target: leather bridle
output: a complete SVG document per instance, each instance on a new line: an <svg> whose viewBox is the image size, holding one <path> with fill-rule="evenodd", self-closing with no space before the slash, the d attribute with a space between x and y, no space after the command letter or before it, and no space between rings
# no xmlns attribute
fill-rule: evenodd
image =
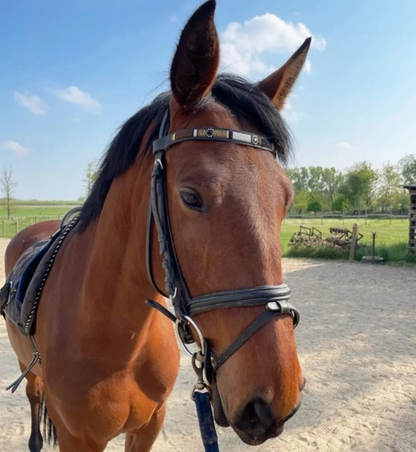
<svg viewBox="0 0 416 452"><path fill-rule="evenodd" d="M160 125L159 136L153 143L154 166L151 179L151 191L148 215L147 232L147 248L146 259L149 278L157 292L163 296L171 299L175 311L175 315L154 300L146 300L147 304L155 308L176 323L177 331L182 345L193 343L190 325L195 327L200 337L206 377L211 384L217 371L246 341L273 317L287 315L292 317L294 328L299 322L299 314L295 307L289 303L290 289L285 283L276 286L266 285L236 290L229 290L192 297L182 273L176 254L169 216L166 181L166 163L165 154L173 145L186 141L220 141L249 146L276 154L273 144L266 138L252 133L228 129L210 128L183 129L175 132L168 133L169 125L169 110L167 110ZM192 317L198 314L217 309L264 305L267 309L242 332L234 342L218 357L213 357L209 347ZM164 291L158 287L153 276L152 267L152 220L157 228L160 254L163 258L163 266L165 273L165 287Z"/></svg>

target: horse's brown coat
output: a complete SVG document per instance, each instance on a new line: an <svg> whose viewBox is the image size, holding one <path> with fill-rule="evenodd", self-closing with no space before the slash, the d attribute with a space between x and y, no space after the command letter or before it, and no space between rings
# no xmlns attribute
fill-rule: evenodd
<svg viewBox="0 0 416 452"><path fill-rule="evenodd" d="M144 304L145 299L152 298L165 303L152 287L147 276L145 261L146 216L148 205L152 159L141 150L135 163L112 183L100 216L81 232L76 227L63 244L44 289L38 312L36 336L42 359L29 376L30 388L34 388L32 409L36 409L43 385L50 417L57 428L59 447L62 452L85 451L103 451L109 439L127 431L126 452L148 452L162 427L166 403L178 373L179 355L170 321ZM179 261L192 295L266 284L276 285L282 283L281 256L279 239L280 225L292 196L291 184L270 153L226 143L187 142L178 145L167 154L169 211ZM248 403L260 397L267 401L275 421L283 420L298 406L303 379L297 356L291 318L280 318L269 323L253 336L220 370L215 389L223 407L215 407L245 442L256 444L268 438L254 438L238 428L236 421ZM215 1L209 0L192 16L185 28L172 64L171 73L172 96L170 101L171 129L211 126L256 131L253 126L232 116L224 107L214 102L201 103L216 79L219 57L219 42L213 19ZM219 354L264 310L260 307L212 311L198 316L196 320L215 351ZM280 108L304 62L309 45L304 45L285 66L284 75L269 76L263 84L266 93ZM57 223L49 222L28 227L11 241L6 254L6 272L10 271L19 256L33 242L49 235L57 229ZM7 321L10 340L22 366L30 362L33 346ZM206 214L186 209L177 194L185 186L199 192L208 210ZM160 259L154 258L153 269L157 283L163 287L164 276ZM156 238L153 244L153 256L158 256ZM36 438L36 422L32 434Z"/></svg>

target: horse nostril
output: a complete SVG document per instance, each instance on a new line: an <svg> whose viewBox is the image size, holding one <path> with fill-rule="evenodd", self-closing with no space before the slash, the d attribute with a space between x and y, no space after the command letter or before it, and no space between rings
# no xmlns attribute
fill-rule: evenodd
<svg viewBox="0 0 416 452"><path fill-rule="evenodd" d="M248 404L242 413L240 418L239 427L241 430L246 431L260 430L265 431L272 425L275 420L271 410L268 404L264 400L260 399L256 399Z"/></svg>
<svg viewBox="0 0 416 452"><path fill-rule="evenodd" d="M268 402L261 398L257 398L248 403L236 421L232 424L235 429L244 442L251 445L258 445L270 438L278 437L283 432L284 426L284 422L296 412L296 409L287 417L278 421L273 414L271 406Z"/></svg>
<svg viewBox="0 0 416 452"><path fill-rule="evenodd" d="M259 399L254 402L254 408L256 415L257 413L258 418L265 429L268 429L275 419L269 405L263 400Z"/></svg>

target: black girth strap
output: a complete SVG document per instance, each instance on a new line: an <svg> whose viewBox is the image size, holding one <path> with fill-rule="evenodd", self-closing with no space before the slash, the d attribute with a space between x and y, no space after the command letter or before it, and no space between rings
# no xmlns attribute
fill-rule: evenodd
<svg viewBox="0 0 416 452"><path fill-rule="evenodd" d="M153 142L153 151L155 159L151 183L151 191L147 227L147 267L149 278L156 290L162 295L171 299L175 311L175 315L155 301L147 299L146 303L177 323L179 336L184 344L194 342L189 323L192 322L197 327L191 317L212 310L248 306L264 306L266 311L244 330L228 348L217 358L211 356L211 350L203 337L205 348L205 370L208 381L212 382L218 370L248 339L274 317L287 315L291 316L295 328L299 321L299 313L288 301L290 297L290 288L285 284L270 286L266 285L249 288L216 292L195 297L191 296L179 264L175 250L169 215L166 182L166 166L165 153L172 145L185 141L220 141L249 146L276 154L274 147L267 138L252 133L228 129L212 128L183 129L168 134L170 112L166 111L159 130L159 138ZM163 258L163 266L165 273L165 291L160 290L155 281L152 270L152 221L154 221L158 236L160 254Z"/></svg>

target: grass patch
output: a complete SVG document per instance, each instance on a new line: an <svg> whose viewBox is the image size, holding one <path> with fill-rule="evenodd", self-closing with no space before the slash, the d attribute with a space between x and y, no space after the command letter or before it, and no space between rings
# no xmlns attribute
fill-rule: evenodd
<svg viewBox="0 0 416 452"><path fill-rule="evenodd" d="M75 207L74 205L56 206L38 205L36 206L22 206L16 207L12 210L11 215L14 218L30 218L35 219L35 217L59 217L64 215L70 210Z"/></svg>
<svg viewBox="0 0 416 452"><path fill-rule="evenodd" d="M53 201L47 200L48 201L42 200L14 200L12 205L19 206L29 207L32 206L77 206L83 203L81 202L83 201L73 201L51 200Z"/></svg>
<svg viewBox="0 0 416 452"><path fill-rule="evenodd" d="M397 244L385 245L376 248L376 255L381 257L387 262L404 262L416 264L416 254L413 254L408 251L408 243L395 243ZM371 256L371 247L366 246L358 248L356 255L356 260L360 260L364 256Z"/></svg>
<svg viewBox="0 0 416 452"><path fill-rule="evenodd" d="M11 220L7 219L7 213L5 209L0 208L0 237L11 238L18 232L31 225L32 224L50 220L59 220L63 218L66 213L75 207L81 205L81 202L51 201L30 201L20 202L14 203L11 214Z"/></svg>
<svg viewBox="0 0 416 452"><path fill-rule="evenodd" d="M356 260L360 261L363 256L371 256L372 237L371 233L376 231L376 255L384 258L385 262L401 262L416 263L416 255L409 252L407 241L409 233L409 222L405 219L386 219L368 220L366 225L364 219L355 220L351 219L345 220L344 225L342 220L325 219L323 224L321 224L321 219L304 221L303 226L310 227L314 227L321 231L323 238L330 237L329 227L345 227L351 230L356 221L359 225L359 232L365 236L360 240L356 255ZM282 251L285 257L309 258L322 259L349 259L349 251L325 246L311 247L305 246L289 247L289 242L294 232L299 231L299 227L302 223L301 220L285 220L281 230Z"/></svg>
<svg viewBox="0 0 416 452"><path fill-rule="evenodd" d="M286 257L299 258L322 259L347 260L349 256L348 252L344 250L335 248L331 248L323 245L317 247L299 246L290 247L283 255Z"/></svg>
<svg viewBox="0 0 416 452"><path fill-rule="evenodd" d="M317 247L298 246L294 247L290 247L288 251L284 253L284 257L299 258L321 259L342 260L348 260L349 256L349 251L337 248L333 248L322 245ZM383 246L377 249L376 255L383 258L385 262L408 263L416 264L416 254L413 254L408 251L408 247L406 243L400 243L387 246ZM360 262L363 256L371 256L371 247L367 245L358 248L355 259Z"/></svg>
<svg viewBox="0 0 416 452"><path fill-rule="evenodd" d="M83 203L75 203L61 204L49 204L45 203L25 204L14 204L11 213L11 220L13 221L17 220L37 222L43 221L47 219L60 219L71 209L82 204ZM0 208L0 220L7 220L7 213L5 209Z"/></svg>

